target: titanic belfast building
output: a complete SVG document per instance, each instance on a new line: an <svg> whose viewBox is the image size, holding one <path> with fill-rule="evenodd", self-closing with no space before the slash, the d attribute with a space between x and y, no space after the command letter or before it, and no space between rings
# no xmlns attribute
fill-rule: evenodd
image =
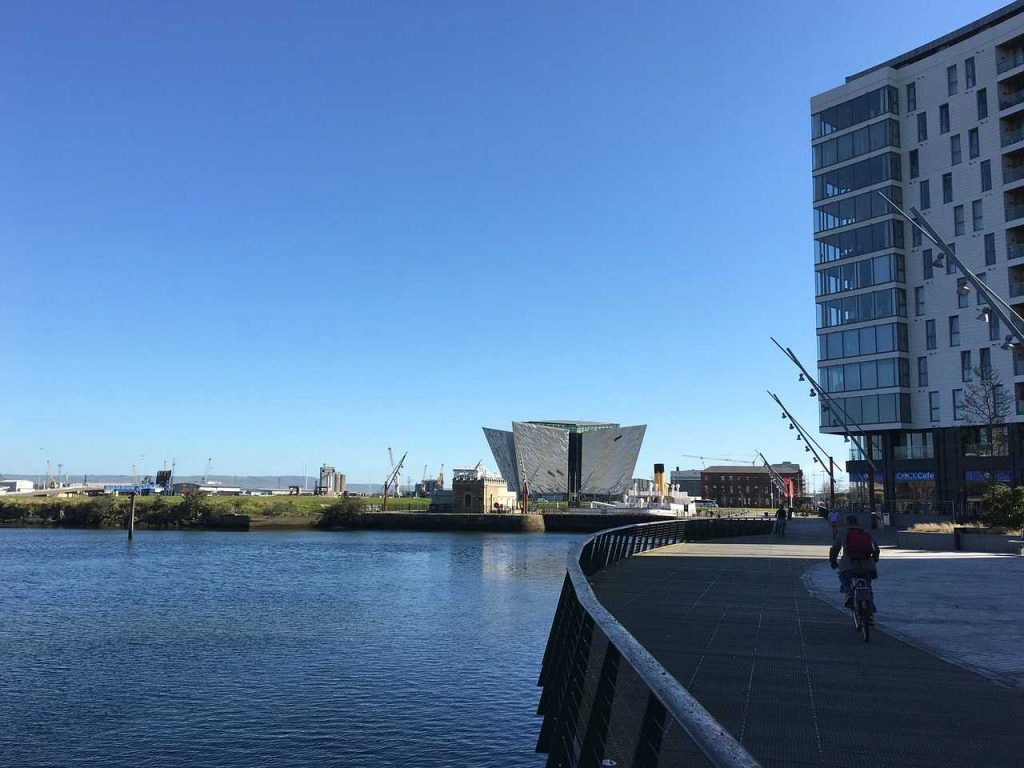
<svg viewBox="0 0 1024 768"><path fill-rule="evenodd" d="M622 427L614 423L575 421L527 421L513 423L511 431L483 428L498 467L510 490L536 495L565 497L570 503L577 503L586 498L607 498L621 495L629 490L645 431L646 425Z"/></svg>

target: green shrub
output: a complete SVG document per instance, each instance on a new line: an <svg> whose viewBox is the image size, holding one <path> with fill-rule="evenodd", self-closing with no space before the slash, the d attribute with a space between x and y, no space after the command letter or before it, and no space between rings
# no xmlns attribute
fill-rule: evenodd
<svg viewBox="0 0 1024 768"><path fill-rule="evenodd" d="M343 497L324 507L320 518L317 523L318 527L326 528L344 526L350 523L354 516L364 511L365 501L362 497L349 496Z"/></svg>
<svg viewBox="0 0 1024 768"><path fill-rule="evenodd" d="M1012 488L1003 484L993 484L988 490L983 498L981 520L990 527L997 528L1019 529L1024 527L1024 486L1016 486Z"/></svg>

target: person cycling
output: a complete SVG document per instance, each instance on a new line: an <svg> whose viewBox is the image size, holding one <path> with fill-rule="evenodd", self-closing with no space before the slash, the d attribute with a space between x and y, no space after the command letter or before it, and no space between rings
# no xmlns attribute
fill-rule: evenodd
<svg viewBox="0 0 1024 768"><path fill-rule="evenodd" d="M852 514L847 517L847 527L836 535L829 552L830 567L839 570L840 590L848 595L846 607L850 607L852 599L850 587L853 578L858 574L864 574L870 581L877 578L877 562L881 551L871 535L860 526L857 516ZM841 559L838 555L842 552Z"/></svg>

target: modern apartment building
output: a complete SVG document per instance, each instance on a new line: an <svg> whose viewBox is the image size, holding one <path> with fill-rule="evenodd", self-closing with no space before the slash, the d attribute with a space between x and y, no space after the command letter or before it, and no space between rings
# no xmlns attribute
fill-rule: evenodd
<svg viewBox="0 0 1024 768"><path fill-rule="evenodd" d="M1024 2L1015 2L935 41L847 78L844 84L811 99L815 257L819 382L846 411L821 403L821 432L840 434L864 430L875 469L876 499L925 510L932 501L963 504L979 496L990 479L1024 484L1024 353L1004 348L1005 329L980 298L917 230L891 211L879 191L905 209L915 206L971 270L1024 316ZM985 392L994 374L1002 385L1005 406L995 418L980 418L970 404ZM854 486L868 481L870 465L855 451L847 465Z"/></svg>

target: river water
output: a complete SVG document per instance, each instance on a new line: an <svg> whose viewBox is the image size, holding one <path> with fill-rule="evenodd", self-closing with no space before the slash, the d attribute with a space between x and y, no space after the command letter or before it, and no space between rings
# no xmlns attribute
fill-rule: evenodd
<svg viewBox="0 0 1024 768"><path fill-rule="evenodd" d="M0 765L30 768L46 766L215 766L225 768L240 766L540 766L544 760L533 751L538 728L536 676L574 535L381 532L239 533L139 531L130 546L123 531L19 530L0 530Z"/></svg>

